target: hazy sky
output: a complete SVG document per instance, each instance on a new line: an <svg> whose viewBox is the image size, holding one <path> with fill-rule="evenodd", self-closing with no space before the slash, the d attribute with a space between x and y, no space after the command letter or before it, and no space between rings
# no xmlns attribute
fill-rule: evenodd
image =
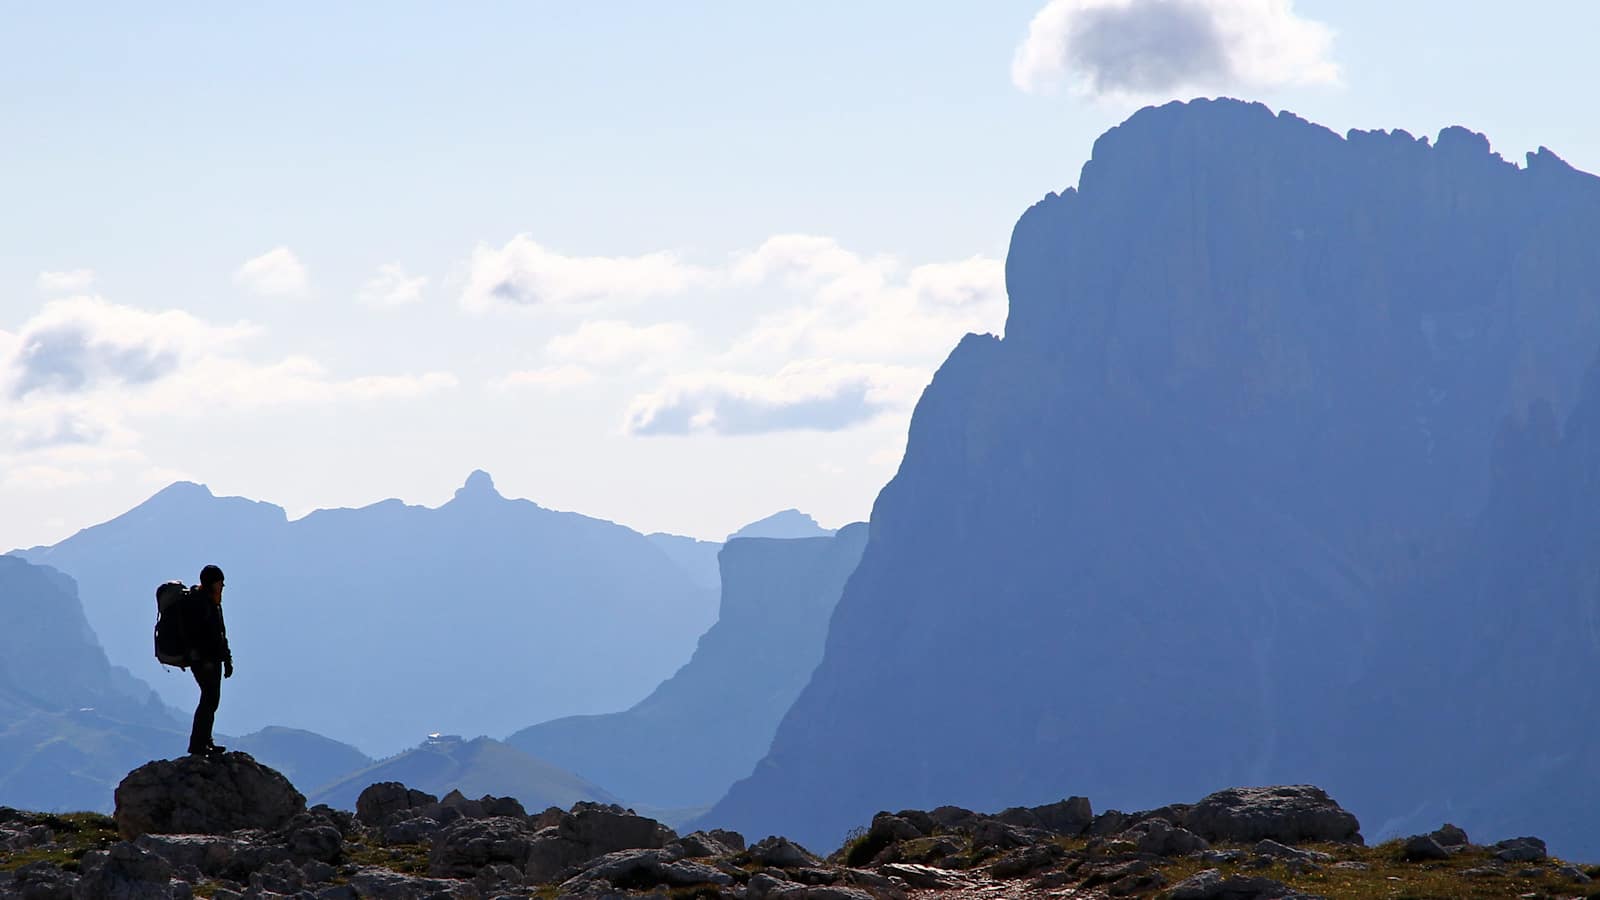
<svg viewBox="0 0 1600 900"><path fill-rule="evenodd" d="M492 471L503 493L652 530L716 537L782 507L801 506L829 527L862 518L899 461L912 402L962 332L1004 328L1001 262L1014 220L1041 195L1073 184L1096 136L1148 101L1222 94L1258 99L1335 128L1477 129L1511 161L1543 144L1585 170L1600 171L1600 127L1594 116L1600 5L1583 0L1522 3L1233 0L988 0L984 2L593 3L263 5L6 4L0 49L0 549L50 542L121 512L180 477L303 512L394 497L435 506L478 467Z"/></svg>

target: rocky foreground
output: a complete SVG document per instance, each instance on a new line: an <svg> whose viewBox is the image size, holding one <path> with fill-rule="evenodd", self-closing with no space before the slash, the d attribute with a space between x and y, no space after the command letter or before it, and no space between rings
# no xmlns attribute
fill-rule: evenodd
<svg viewBox="0 0 1600 900"><path fill-rule="evenodd" d="M1548 857L1542 840L1527 836L1480 847L1454 826L1368 849L1355 818L1318 788L1307 785L1226 790L1198 801L1138 813L1094 812L1084 797L989 815L955 807L880 813L827 859L777 835L749 844L741 834L717 830L684 835L620 807L588 803L530 814L513 798L437 797L391 782L372 785L361 794L355 814L306 802L283 776L239 752L219 757L153 762L131 773L118 788L116 816L39 814L0 808L0 897L33 900L296 897L320 900L458 898L739 898L743 900L885 900L1050 897L1159 897L1187 900L1328 897L1600 897L1596 874Z"/></svg>

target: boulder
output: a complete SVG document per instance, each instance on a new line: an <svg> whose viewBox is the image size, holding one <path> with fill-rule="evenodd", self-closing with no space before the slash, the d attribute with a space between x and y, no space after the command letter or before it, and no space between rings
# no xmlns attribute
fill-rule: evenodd
<svg viewBox="0 0 1600 900"><path fill-rule="evenodd" d="M582 872L562 884L562 891L577 893L591 884L603 881L614 887L628 889L649 889L659 887L688 887L707 884L730 885L734 879L717 868L700 863L674 858L669 851L662 849L620 850L587 862Z"/></svg>
<svg viewBox="0 0 1600 900"><path fill-rule="evenodd" d="M1470 846L1469 838L1464 830L1450 823L1446 823L1440 828L1429 835L1444 848L1457 848Z"/></svg>
<svg viewBox="0 0 1600 900"><path fill-rule="evenodd" d="M164 900L187 895L187 886L180 890L172 882L173 866L162 858L127 841L121 841L102 851L92 851L83 857L79 879L74 887L74 900Z"/></svg>
<svg viewBox="0 0 1600 900"><path fill-rule="evenodd" d="M305 799L281 773L260 764L246 753L230 752L217 757L188 756L173 760L153 761L130 772L116 788L114 819L122 836L130 840L146 833L220 834L246 829L277 830L306 809Z"/></svg>
<svg viewBox="0 0 1600 900"><path fill-rule="evenodd" d="M22 866L15 871L13 884L7 885L0 880L0 896L17 896L25 900L72 900L78 879L75 873L68 872L49 862L41 861Z"/></svg>
<svg viewBox="0 0 1600 900"><path fill-rule="evenodd" d="M1414 835L1407 839L1401 849L1401 856L1404 861L1415 862L1446 859L1450 857L1450 852L1446 849L1431 835Z"/></svg>
<svg viewBox="0 0 1600 900"><path fill-rule="evenodd" d="M1530 862L1541 861L1547 858L1547 849L1544 841L1536 837L1519 837L1498 842L1490 848L1497 859L1509 862Z"/></svg>
<svg viewBox="0 0 1600 900"><path fill-rule="evenodd" d="M209 877L218 877L238 881L246 881L251 873L271 863L289 859L290 853L287 848L258 842L246 833L238 835L168 834L144 834L135 840L135 845L162 858L177 870L192 868Z"/></svg>
<svg viewBox="0 0 1600 900"><path fill-rule="evenodd" d="M762 865L780 868L791 868L820 865L821 860L803 847L781 836L770 836L750 847L748 851L751 860Z"/></svg>
<svg viewBox="0 0 1600 900"><path fill-rule="evenodd" d="M396 813L426 806L439 802L437 797L418 790L410 789L398 782L380 782L369 786L361 792L356 803L356 820L370 826L383 825Z"/></svg>
<svg viewBox="0 0 1600 900"><path fill-rule="evenodd" d="M429 876L437 878L471 878L488 865L509 865L521 870L526 868L534 836L529 830L525 820L506 817L463 819L435 834L429 858Z"/></svg>
<svg viewBox="0 0 1600 900"><path fill-rule="evenodd" d="M1190 853L1211 849L1206 840L1186 829L1174 826L1165 819L1156 818L1141 823L1124 833L1123 837L1133 840L1140 852L1166 857L1184 856Z"/></svg>
<svg viewBox="0 0 1600 900"><path fill-rule="evenodd" d="M1186 828L1211 841L1253 842L1268 838L1286 844L1314 841L1362 842L1357 818L1341 807L1321 789L1309 784L1253 788L1235 788L1213 793L1188 809L1183 823Z"/></svg>
<svg viewBox="0 0 1600 900"><path fill-rule="evenodd" d="M1292 847L1270 839L1264 839L1256 844L1252 849L1257 855L1275 859L1305 862L1332 862L1332 856L1326 853Z"/></svg>
<svg viewBox="0 0 1600 900"><path fill-rule="evenodd" d="M1207 869L1174 885L1165 896L1171 900L1265 900L1288 897L1293 894L1292 889L1280 882L1262 877L1235 876L1224 878L1218 869Z"/></svg>
<svg viewBox="0 0 1600 900"><path fill-rule="evenodd" d="M733 846L722 841L708 832L696 831L668 843L665 848L677 858L697 858L730 856L744 849L742 838L739 842L740 846Z"/></svg>
<svg viewBox="0 0 1600 900"><path fill-rule="evenodd" d="M554 824L534 832L523 869L529 879L540 882L552 881L588 860L617 851L639 849L661 849L678 837L672 830L651 819L640 816L619 806L580 802L569 812L553 816L549 809L534 820L534 824L555 820Z"/></svg>
<svg viewBox="0 0 1600 900"><path fill-rule="evenodd" d="M1095 819L1090 802L1086 797L1074 796L1056 803L1031 808L1039 827L1064 836L1075 836L1083 833Z"/></svg>
<svg viewBox="0 0 1600 900"><path fill-rule="evenodd" d="M413 877L384 868L364 867L348 876L348 885L352 890L351 896L379 900L442 900L447 897L456 900L478 900L479 893L475 885L468 881Z"/></svg>

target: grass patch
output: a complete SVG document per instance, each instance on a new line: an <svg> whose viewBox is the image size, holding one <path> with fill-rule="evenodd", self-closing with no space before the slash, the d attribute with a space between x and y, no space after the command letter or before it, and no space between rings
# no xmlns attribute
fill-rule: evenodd
<svg viewBox="0 0 1600 900"><path fill-rule="evenodd" d="M120 839L115 823L110 817L96 813L40 814L27 820L27 825L45 825L55 833L54 845L50 847L36 847L9 853L0 858L0 871L12 871L35 862L49 862L69 871L77 871L82 857L92 850L107 848Z"/></svg>
<svg viewBox="0 0 1600 900"><path fill-rule="evenodd" d="M366 845L346 846L346 860L358 865L383 868L409 875L427 876L429 861L429 845L421 843L375 847Z"/></svg>

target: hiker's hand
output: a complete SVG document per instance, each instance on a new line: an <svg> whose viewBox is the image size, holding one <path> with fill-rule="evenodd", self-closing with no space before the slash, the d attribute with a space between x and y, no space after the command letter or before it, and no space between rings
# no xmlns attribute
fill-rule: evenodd
<svg viewBox="0 0 1600 900"><path fill-rule="evenodd" d="M232 661L224 661L224 678L231 678L234 672L234 667Z"/></svg>

